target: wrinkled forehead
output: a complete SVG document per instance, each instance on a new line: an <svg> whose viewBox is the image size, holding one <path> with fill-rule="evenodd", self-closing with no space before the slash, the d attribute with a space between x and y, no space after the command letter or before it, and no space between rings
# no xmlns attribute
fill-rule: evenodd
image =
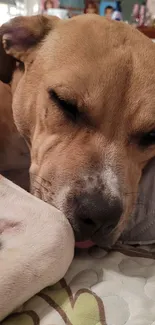
<svg viewBox="0 0 155 325"><path fill-rule="evenodd" d="M117 105L124 107L129 98L135 100L135 95L140 98L144 93L148 92L152 93L155 82L155 75L154 71L155 63L155 47L150 40L146 38L138 32L132 30L123 24L118 24L116 29L116 24L105 19L99 17L90 20L81 18L60 22L54 31L51 31L45 40L40 52L40 56L42 63L44 82L49 86L59 87L67 90L75 96L88 97L91 103L95 100L95 105L103 107L107 105L109 109L114 107L117 99Z"/></svg>
<svg viewBox="0 0 155 325"><path fill-rule="evenodd" d="M90 14L91 18L83 17L79 17L75 19L71 19L66 21L61 21L54 30L52 30L46 38L40 52L45 69L49 70L50 69L54 70L66 67L67 68L71 67L68 71L75 67L80 74L83 67L85 72L89 68L90 72L95 73L95 68L103 74L107 70L111 71L111 74L115 74L118 70L120 74L125 74L126 70L131 69L131 62L133 67L133 68L137 70L147 65L147 68L154 68L153 56L155 60L155 46L145 37L141 33L134 31L129 27L124 24L115 23L100 17L93 18ZM127 67L123 69L125 65Z"/></svg>
<svg viewBox="0 0 155 325"><path fill-rule="evenodd" d="M131 51L126 46L122 46L121 42L113 40L114 45L111 45L111 41L105 33L104 27L103 23L95 24L78 23L71 20L70 22L63 22L53 31L47 37L40 51L40 57L42 61L42 64L47 82L54 81L59 84L62 80L65 85L69 87L78 87L78 92L80 88L89 89L92 93L100 84L100 89L107 87L107 88L112 87L120 80L125 81L132 68L132 58ZM108 32L110 37L111 32Z"/></svg>
<svg viewBox="0 0 155 325"><path fill-rule="evenodd" d="M90 64L101 63L103 59L107 59L111 55L111 51L118 49L120 53L124 36L118 37L119 30L117 34L112 25L112 28L108 28L108 24L99 19L95 19L89 20L90 19L83 20L77 19L77 21L72 19L67 21L61 21L54 30L51 31L47 37L42 48L42 52L44 52L44 56L45 60L49 64L54 61L55 66L59 65L59 67L70 64L74 64L83 65L87 63Z"/></svg>

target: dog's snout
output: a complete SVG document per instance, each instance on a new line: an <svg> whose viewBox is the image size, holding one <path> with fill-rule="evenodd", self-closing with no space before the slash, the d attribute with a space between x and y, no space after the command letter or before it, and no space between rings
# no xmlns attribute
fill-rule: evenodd
<svg viewBox="0 0 155 325"><path fill-rule="evenodd" d="M101 227L105 228L105 233L109 233L113 229L115 228L118 223L123 211L123 207L121 201L118 199L111 199L107 197L101 192L97 191L91 193L83 193L78 196L74 197L74 218L73 216L75 222L78 226L78 231L80 238L77 238L81 240L91 237L93 233Z"/></svg>

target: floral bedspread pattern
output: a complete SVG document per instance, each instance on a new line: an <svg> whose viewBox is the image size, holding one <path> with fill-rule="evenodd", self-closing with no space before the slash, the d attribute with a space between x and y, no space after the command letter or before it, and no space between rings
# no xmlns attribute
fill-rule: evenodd
<svg viewBox="0 0 155 325"><path fill-rule="evenodd" d="M48 287L22 306L18 311L2 322L2 325L155 325L155 260L133 257L129 257L117 252L111 253L105 256L105 252L94 248L88 251L84 251L76 257L65 278L59 283L52 287Z"/></svg>

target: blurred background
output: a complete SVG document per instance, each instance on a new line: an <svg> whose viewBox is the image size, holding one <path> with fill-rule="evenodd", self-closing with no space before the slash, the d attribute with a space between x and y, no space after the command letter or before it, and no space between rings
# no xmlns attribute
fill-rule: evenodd
<svg viewBox="0 0 155 325"><path fill-rule="evenodd" d="M34 15L40 13L45 13L51 15L56 15L61 18L68 19L73 16L85 13L86 14L92 13L102 15L100 16L105 16L109 19L123 20L127 23L134 25L135 27L148 28L155 28L155 0L128 0L116 1L112 0L110 1L100 0L102 1L96 0L93 1L85 0L24 0L0 0L0 25L2 24L11 18L21 15Z"/></svg>

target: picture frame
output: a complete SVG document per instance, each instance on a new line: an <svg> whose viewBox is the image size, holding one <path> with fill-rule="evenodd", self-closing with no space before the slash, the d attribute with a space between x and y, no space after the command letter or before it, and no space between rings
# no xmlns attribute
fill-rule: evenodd
<svg viewBox="0 0 155 325"><path fill-rule="evenodd" d="M105 10L107 6L112 6L115 10L116 6L116 2L114 1L103 1L103 0L100 2L99 11L100 15L102 16L106 15L104 14L105 12Z"/></svg>

